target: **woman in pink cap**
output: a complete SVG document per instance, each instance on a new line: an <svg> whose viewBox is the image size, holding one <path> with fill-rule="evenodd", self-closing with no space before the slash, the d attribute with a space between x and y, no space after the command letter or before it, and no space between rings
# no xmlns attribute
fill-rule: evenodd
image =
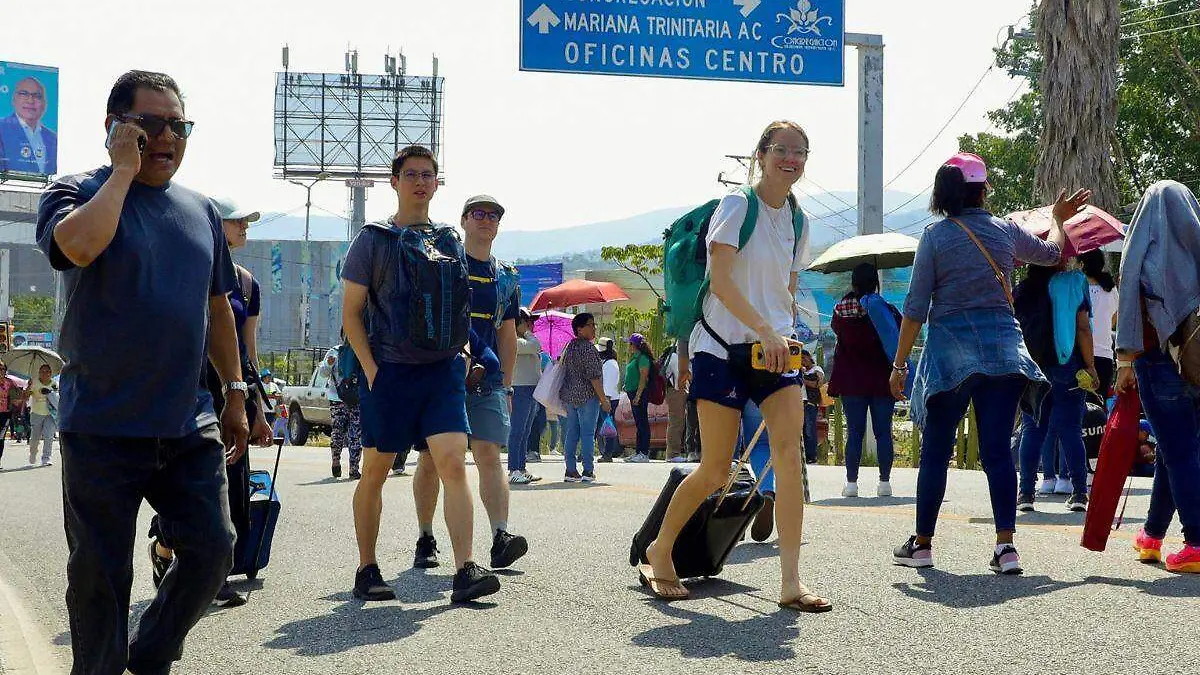
<svg viewBox="0 0 1200 675"><path fill-rule="evenodd" d="M1053 209L1054 223L1046 242L1008 221L998 219L986 210L987 168L980 156L960 152L945 163L937 172L929 210L946 218L927 227L918 246L890 381L893 395L902 399L910 352L923 324L928 324L927 340L914 379L911 409L912 421L923 430L917 490L916 532L894 550L894 562L911 567L933 567L932 540L946 488L948 464L954 449L956 432L970 404L974 404L980 440L980 458L987 476L996 531L996 542L990 565L993 573L1018 574L1023 570L1014 542L1017 480L1009 443L1021 396L1030 385L1047 387L1048 381L1029 354L1012 307L1011 274L1017 260L1047 266L1059 263L1065 238L1063 223L1081 210L1091 195L1082 189L1069 198L1063 191Z"/></svg>

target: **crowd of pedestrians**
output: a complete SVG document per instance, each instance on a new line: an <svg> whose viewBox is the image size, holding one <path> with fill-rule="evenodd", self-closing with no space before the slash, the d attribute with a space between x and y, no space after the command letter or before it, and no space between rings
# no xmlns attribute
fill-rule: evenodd
<svg viewBox="0 0 1200 675"><path fill-rule="evenodd" d="M1017 511L1033 509L1038 470L1057 488L1061 454L1071 486L1068 509L1088 509L1088 473L1080 428L1089 391L1137 392L1159 442L1150 513L1136 543L1141 560L1159 560L1169 522L1178 514L1186 545L1164 559L1171 571L1200 572L1200 394L1182 358L1194 336L1179 329L1200 303L1200 206L1185 185L1164 181L1146 191L1129 229L1118 283L1095 252L1064 261L1065 223L1086 207L1090 192L1061 193L1045 240L988 212L989 173L982 157L960 152L937 170L930 209L944 218L925 229L902 310L883 300L877 268L860 264L832 317L836 343L827 372L794 338L798 274L809 263L809 228L791 190L807 166L811 138L794 122L774 122L756 143L749 184L718 201L704 240L706 280L694 329L657 358L648 337L633 332L623 373L612 338L599 338L593 314L573 315L573 338L553 364L533 332L535 317L521 305L516 269L491 255L506 209L486 194L465 201L458 229L430 220L430 205L439 187L437 158L421 145L401 149L390 166L395 214L358 232L342 266L344 346L330 351L320 366L332 407L331 470L339 478L347 448L358 556L352 594L365 602L396 598L382 575L377 548L385 481L417 453L413 490L417 523L414 568L441 566L433 516L441 500L453 564L452 602L469 602L501 590L494 568L509 568L530 551L527 539L510 531L510 487L535 483L544 427L562 448L566 483L596 482L596 465L625 455L611 424L625 394L635 429L629 463L651 461L650 407L660 396L668 411L666 460L699 462L677 487L639 569L643 584L664 601L688 597L671 553L691 516L729 477L735 451L746 446L765 503L750 531L756 541L778 532L781 607L800 612L828 612L834 605L802 581L800 555L806 497L805 462L819 461L818 417L828 395L840 399L847 423L845 498L856 498L869 420L878 458L877 496L890 497L896 401L908 400L911 421L922 430L914 533L893 551L893 562L912 567L933 566L933 541L961 419L973 405L995 525L989 567L1002 575L1023 571L1014 540ZM110 164L53 182L41 200L36 238L67 287L60 381L46 365L22 389L0 364L0 431L27 408L31 459L49 465L54 435L60 438L74 672L166 672L181 655L184 637L212 602L227 606L246 602L225 583L244 556L250 520L248 443L269 446L280 390L257 360L260 284L231 258L258 214L175 183L192 128L177 83L164 74L130 71L113 85L106 108ZM130 639L127 623L137 513L143 500L155 509L149 553L156 594ZM466 451L472 452L489 527L489 570L476 562L473 495L467 476ZM144 323L165 317L175 329L148 335ZM1031 265L1014 291L1009 280L1021 262ZM1011 448L1019 418L1019 476ZM924 331L924 347L915 366L908 360ZM358 390L344 388L352 369Z"/></svg>

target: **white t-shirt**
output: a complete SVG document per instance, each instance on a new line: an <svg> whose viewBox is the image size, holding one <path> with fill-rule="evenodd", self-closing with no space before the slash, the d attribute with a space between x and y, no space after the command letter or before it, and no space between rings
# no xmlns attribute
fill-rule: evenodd
<svg viewBox="0 0 1200 675"><path fill-rule="evenodd" d="M674 351L668 357L665 366L665 373L663 374L667 384L673 388L677 387L679 379L679 365L678 352Z"/></svg>
<svg viewBox="0 0 1200 675"><path fill-rule="evenodd" d="M789 336L794 333L793 298L789 291L790 273L802 271L810 261L809 238L811 228L805 225L800 242L796 247L791 208L786 203L782 209L773 209L759 198L757 225L746 245L735 258L732 271L733 281L749 302L779 335ZM712 217L706 243L710 253L709 268L711 272L711 250L714 243L738 246L741 227L747 213L748 203L745 194L739 190L723 197ZM729 344L748 343L759 339L754 331L735 318L714 294L710 293L703 303L704 316L711 327ZM705 352L723 359L728 357L725 351L699 322L690 337L691 353Z"/></svg>
<svg viewBox="0 0 1200 675"><path fill-rule="evenodd" d="M1090 300L1092 308L1092 326L1094 350L1094 356L1112 360L1114 356L1114 336L1112 328L1113 316L1117 313L1119 296L1116 287L1111 291L1106 291L1097 284L1089 284Z"/></svg>
<svg viewBox="0 0 1200 675"><path fill-rule="evenodd" d="M620 397L620 367L618 363L615 359L608 359L603 362L602 371L602 375L603 389L606 397L611 400L616 399Z"/></svg>

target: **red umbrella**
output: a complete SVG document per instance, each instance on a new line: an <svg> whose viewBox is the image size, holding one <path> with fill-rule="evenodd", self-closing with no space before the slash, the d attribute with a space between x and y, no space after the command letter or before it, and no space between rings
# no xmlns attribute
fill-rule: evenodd
<svg viewBox="0 0 1200 675"><path fill-rule="evenodd" d="M615 302L629 299L628 295L616 284L609 282L599 282L576 279L541 291L536 295L529 309L534 312L555 308L563 308L586 304Z"/></svg>
<svg viewBox="0 0 1200 675"><path fill-rule="evenodd" d="M1082 212L1064 223L1067 239L1063 257L1070 257L1097 249L1107 244L1124 238L1126 228L1116 217L1092 205L1088 205ZM1036 209L1009 214L1007 218L1032 233L1044 239L1048 236L1053 220L1051 205Z"/></svg>

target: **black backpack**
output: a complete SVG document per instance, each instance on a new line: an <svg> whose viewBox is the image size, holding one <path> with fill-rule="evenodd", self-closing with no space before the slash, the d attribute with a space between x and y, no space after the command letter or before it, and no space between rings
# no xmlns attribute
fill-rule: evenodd
<svg viewBox="0 0 1200 675"><path fill-rule="evenodd" d="M1057 353L1054 340L1053 327L1053 310L1049 292L1035 290L1023 284L1019 285L1014 296L1014 312L1021 329L1027 349L1035 362L1042 367L1057 364Z"/></svg>
<svg viewBox="0 0 1200 675"><path fill-rule="evenodd" d="M459 354L469 341L471 298L465 251L457 232L451 227L435 225L424 227L393 228L386 224L372 223L371 227L387 232L394 238L399 273L403 275L402 286L409 290L400 326L392 327L401 331L403 341L415 351L423 353L421 361L433 362Z"/></svg>

